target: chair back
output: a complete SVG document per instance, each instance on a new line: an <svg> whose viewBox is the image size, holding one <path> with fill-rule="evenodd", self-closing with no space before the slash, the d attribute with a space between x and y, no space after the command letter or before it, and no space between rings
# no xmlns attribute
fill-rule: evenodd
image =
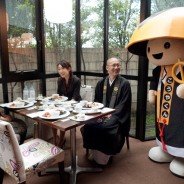
<svg viewBox="0 0 184 184"><path fill-rule="evenodd" d="M15 179L17 183L20 183L25 181L26 179L25 169L22 156L20 150L18 142L14 131L12 126L9 122L3 121L0 120L0 168L6 172L8 174Z"/></svg>
<svg viewBox="0 0 184 184"><path fill-rule="evenodd" d="M86 100L90 102L94 100L94 94L95 90L94 87L86 85L82 85L80 89L80 93L82 100Z"/></svg>

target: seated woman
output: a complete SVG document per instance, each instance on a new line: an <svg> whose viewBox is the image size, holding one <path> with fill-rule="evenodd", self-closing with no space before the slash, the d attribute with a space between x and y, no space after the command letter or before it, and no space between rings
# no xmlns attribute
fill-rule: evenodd
<svg viewBox="0 0 184 184"><path fill-rule="evenodd" d="M14 118L10 115L5 114L4 112L0 112L0 120L6 121L10 123L11 123L12 126L14 130L16 135L17 135L17 137L19 144L23 144L26 138L27 130L27 126L25 122L20 119Z"/></svg>
<svg viewBox="0 0 184 184"><path fill-rule="evenodd" d="M73 75L72 70L72 68L69 62L64 60L58 62L57 67L58 72L60 76L58 79L58 87L57 92L60 96L64 96L68 97L68 100L75 99L73 100L80 101L81 99L80 92L81 82L79 78Z"/></svg>
<svg viewBox="0 0 184 184"><path fill-rule="evenodd" d="M72 100L72 99L76 101L80 101L81 99L80 92L81 82L79 78L73 75L72 70L71 64L67 61L65 60L61 60L57 65L58 74L60 75L58 79L58 87L57 92L60 96L64 96L68 97L68 100ZM60 141L59 145L61 146L63 145L65 141L64 136L65 136L65 132L60 131Z"/></svg>

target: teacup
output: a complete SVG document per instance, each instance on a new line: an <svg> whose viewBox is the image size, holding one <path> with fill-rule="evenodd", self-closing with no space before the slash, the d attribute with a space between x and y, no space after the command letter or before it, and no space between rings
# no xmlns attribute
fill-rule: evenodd
<svg viewBox="0 0 184 184"><path fill-rule="evenodd" d="M43 95L41 94L39 94L37 98L37 100L42 100L43 99Z"/></svg>
<svg viewBox="0 0 184 184"><path fill-rule="evenodd" d="M43 98L42 101L43 104L48 104L49 100L48 98Z"/></svg>
<svg viewBox="0 0 184 184"><path fill-rule="evenodd" d="M50 111L51 116L54 117L58 117L60 115L60 111L58 110L54 110Z"/></svg>
<svg viewBox="0 0 184 184"><path fill-rule="evenodd" d="M83 108L88 102L87 100L81 100L80 103L80 104Z"/></svg>
<svg viewBox="0 0 184 184"><path fill-rule="evenodd" d="M52 94L51 98L52 97L54 99L58 99L59 98L59 94Z"/></svg>
<svg viewBox="0 0 184 184"><path fill-rule="evenodd" d="M14 101L13 103L16 105L14 106L19 108L20 107L24 107L25 103L24 101Z"/></svg>
<svg viewBox="0 0 184 184"><path fill-rule="evenodd" d="M36 100L33 98L28 98L28 102L34 102Z"/></svg>
<svg viewBox="0 0 184 184"><path fill-rule="evenodd" d="M77 116L78 119L80 120L84 120L85 118L85 114L83 113L79 113Z"/></svg>
<svg viewBox="0 0 184 184"><path fill-rule="evenodd" d="M82 111L82 107L81 104L77 104L74 109L77 113L80 113Z"/></svg>
<svg viewBox="0 0 184 184"><path fill-rule="evenodd" d="M69 105L65 105L64 107L66 111L72 111L72 107Z"/></svg>
<svg viewBox="0 0 184 184"><path fill-rule="evenodd" d="M20 97L16 97L18 98L14 101L22 101L22 98Z"/></svg>
<svg viewBox="0 0 184 184"><path fill-rule="evenodd" d="M99 109L97 107L93 107L90 109L94 112L97 112Z"/></svg>

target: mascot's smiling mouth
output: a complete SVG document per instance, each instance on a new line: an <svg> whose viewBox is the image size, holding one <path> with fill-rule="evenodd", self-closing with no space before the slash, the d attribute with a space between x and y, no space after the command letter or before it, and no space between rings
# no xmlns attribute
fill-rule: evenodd
<svg viewBox="0 0 184 184"><path fill-rule="evenodd" d="M153 54L152 56L156 59L161 59L163 57L163 53L159 53L157 54Z"/></svg>

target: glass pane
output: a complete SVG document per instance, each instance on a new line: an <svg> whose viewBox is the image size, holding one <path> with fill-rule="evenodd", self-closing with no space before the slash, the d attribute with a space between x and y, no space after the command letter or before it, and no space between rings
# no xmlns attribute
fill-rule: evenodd
<svg viewBox="0 0 184 184"><path fill-rule="evenodd" d="M82 65L82 71L86 71L102 73L103 69L103 59L104 61L103 54L103 19L104 1L102 0L97 1L95 0L81 0L81 29L82 49L82 56L81 61L82 59L81 67Z"/></svg>
<svg viewBox="0 0 184 184"><path fill-rule="evenodd" d="M131 136L135 136L136 124L136 116L137 100L137 81L131 80L129 80L131 87L132 95L132 99L131 114L131 123L130 134Z"/></svg>
<svg viewBox="0 0 184 184"><path fill-rule="evenodd" d="M56 94L57 92L57 78L49 78L51 79L46 79L46 85L47 83L46 88L47 86L46 92L47 92L46 96L51 96L52 94Z"/></svg>
<svg viewBox="0 0 184 184"><path fill-rule="evenodd" d="M184 1L180 0L166 0L162 1L158 0L152 0L151 3L151 14L159 12L163 10L166 10L170 8L179 7L183 7L184 5Z"/></svg>
<svg viewBox="0 0 184 184"><path fill-rule="evenodd" d="M0 84L0 95L1 93L0 98L0 103L3 103L3 97L2 84Z"/></svg>
<svg viewBox="0 0 184 184"><path fill-rule="evenodd" d="M75 61L76 59L75 48L76 43L75 40L75 8L74 1L72 1L73 3L73 14L72 19L67 22L63 22L61 19L61 23L54 23L54 20L48 20L48 18L47 3L50 2L53 4L53 2L49 0L44 0L45 7L44 8L44 18L45 38L45 57L46 63L45 61L46 69L46 73L55 73L57 72L56 67L56 63L59 61L64 59L70 62L74 71L76 67ZM55 16L57 17L58 16L57 11L55 13L55 9L53 8L51 13ZM56 7L55 8L57 8L57 6L61 6L56 3ZM61 10L59 15L62 15L62 11ZM67 14L63 14L63 17L67 16L65 15ZM63 5L65 7L66 7L64 3ZM64 1L60 2L63 3L63 2Z"/></svg>
<svg viewBox="0 0 184 184"><path fill-rule="evenodd" d="M81 79L81 83L84 84L86 83L88 85L95 88L97 83L101 78L102 77L88 76L82 76Z"/></svg>
<svg viewBox="0 0 184 184"><path fill-rule="evenodd" d="M41 81L39 80L32 80L34 81L18 82L14 82L8 83L8 95L9 101L11 101L15 100L19 97L23 99L23 89L25 85L29 88L28 89L29 92L32 85L35 90L35 97L39 96L37 95L41 93Z"/></svg>
<svg viewBox="0 0 184 184"><path fill-rule="evenodd" d="M137 70L138 65L137 62L137 57L126 51L125 46L128 44L130 37L135 29L137 25L139 18L140 8L140 1L134 0L135 1L125 0L120 0L116 1L114 0L110 0L110 6L109 27L109 57L117 56L121 61L122 63L122 74L131 75L137 75Z"/></svg>
<svg viewBox="0 0 184 184"><path fill-rule="evenodd" d="M145 138L147 139L155 137L155 105L149 103L148 99L147 101L148 102L147 104L147 108L146 123L146 129ZM148 90L149 92L150 81L148 84Z"/></svg>
<svg viewBox="0 0 184 184"><path fill-rule="evenodd" d="M12 0L8 0L6 1L6 5L8 24L8 41L9 63L9 70L12 71L25 71L36 70L37 68L37 53L36 30L35 9L35 0L19 1Z"/></svg>

